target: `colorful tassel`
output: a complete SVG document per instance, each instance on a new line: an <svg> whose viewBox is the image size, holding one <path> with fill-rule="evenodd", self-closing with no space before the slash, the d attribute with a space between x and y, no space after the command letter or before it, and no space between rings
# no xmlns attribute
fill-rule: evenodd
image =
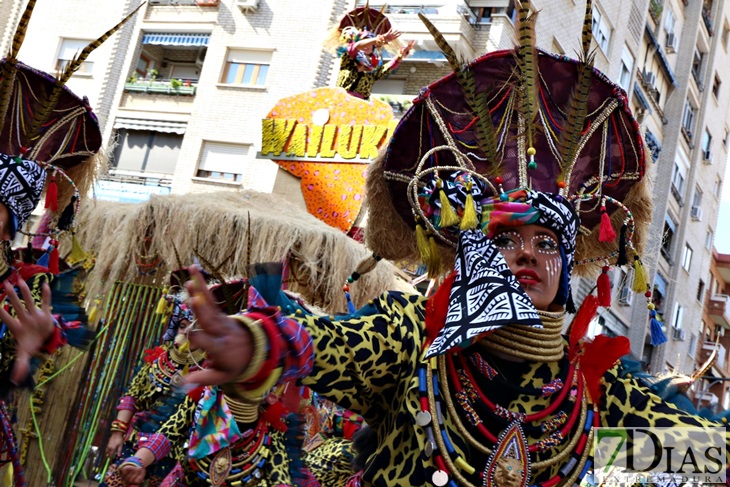
<svg viewBox="0 0 730 487"><path fill-rule="evenodd" d="M569 357L572 362L577 356L579 342L585 337L590 323L596 315L599 304L598 299L592 294L587 295L572 322L570 326L569 339Z"/></svg>
<svg viewBox="0 0 730 487"><path fill-rule="evenodd" d="M653 346L658 346L662 344L667 342L667 338L663 331L662 326L656 316L657 314L654 308L654 304L650 304L650 334L651 332L650 344Z"/></svg>
<svg viewBox="0 0 730 487"><path fill-rule="evenodd" d="M74 195L69 203L63 211L59 218L58 225L59 230L70 230L72 226L74 221L75 211L75 204L78 198Z"/></svg>
<svg viewBox="0 0 730 487"><path fill-rule="evenodd" d="M597 297L599 305L605 307L611 307L611 287L610 280L608 274L609 266L604 266L601 273L598 278L597 283Z"/></svg>
<svg viewBox="0 0 730 487"><path fill-rule="evenodd" d="M30 240L27 244L26 248L23 253L23 262L29 264L33 263L33 250L32 243Z"/></svg>
<svg viewBox="0 0 730 487"><path fill-rule="evenodd" d="M647 279L643 265L638 255L634 256L634 277L632 289L636 292L643 293L647 291L648 287L647 283Z"/></svg>
<svg viewBox="0 0 730 487"><path fill-rule="evenodd" d="M58 189L54 174L51 178L46 192L45 209L49 209L54 213L58 211Z"/></svg>
<svg viewBox="0 0 730 487"><path fill-rule="evenodd" d="M437 182L437 191L439 192L440 210L440 222L439 224L440 228L445 228L459 224L460 221L458 216L451 206L448 196L441 186L442 184L440 178Z"/></svg>
<svg viewBox="0 0 730 487"><path fill-rule="evenodd" d="M441 258L440 251L437 245L435 238L431 235L429 238L429 252L430 258L428 263L428 267L429 275L433 278L437 277L441 271Z"/></svg>
<svg viewBox="0 0 730 487"><path fill-rule="evenodd" d="M99 317L100 312L99 309L100 304L100 300L96 299L93 301L93 305L88 315L88 323L92 325L96 323Z"/></svg>
<svg viewBox="0 0 730 487"><path fill-rule="evenodd" d="M470 180L466 186L467 193L462 220L459 228L463 231L477 228L479 222L472 194L472 183Z"/></svg>
<svg viewBox="0 0 730 487"><path fill-rule="evenodd" d="M38 260L36 263L37 265L48 268L50 263L50 249L44 253Z"/></svg>
<svg viewBox="0 0 730 487"><path fill-rule="evenodd" d="M603 376L619 359L630 352L630 343L627 337L622 336L610 337L603 335L597 335L592 342L586 343L585 351L580 360L580 367L585 379L585 384L590 396L590 400L594 403L599 403L602 397L601 388Z"/></svg>
<svg viewBox="0 0 730 487"><path fill-rule="evenodd" d="M615 240L616 234L614 230L609 216L606 210L606 206L602 206L600 212L601 210L601 221L599 231L599 242L611 242Z"/></svg>
<svg viewBox="0 0 730 487"><path fill-rule="evenodd" d="M430 251L429 242L425 232L424 227L420 224L416 224L416 242L418 251L422 262L427 264L430 260Z"/></svg>
<svg viewBox="0 0 730 487"><path fill-rule="evenodd" d="M168 304L166 297L168 291L166 287L163 292L163 294L158 301L155 311L155 314L159 315L163 315L167 314Z"/></svg>
<svg viewBox="0 0 730 487"><path fill-rule="evenodd" d="M55 275L58 275L60 271L59 266L59 259L58 242L54 241L50 251L49 259L49 263L48 267L50 272Z"/></svg>
<svg viewBox="0 0 730 487"><path fill-rule="evenodd" d="M72 234L72 246L71 250L67 256L65 260L69 265L74 266L79 263L84 262L89 258L88 254L83 248L80 243L75 234Z"/></svg>
<svg viewBox="0 0 730 487"><path fill-rule="evenodd" d="M347 304L348 313L351 314L355 314L357 310L353 303L351 298L349 286L345 285L343 288Z"/></svg>
<svg viewBox="0 0 730 487"><path fill-rule="evenodd" d="M620 234L618 252L616 266L622 266L628 264L626 249L626 239L627 225L623 224L620 229Z"/></svg>

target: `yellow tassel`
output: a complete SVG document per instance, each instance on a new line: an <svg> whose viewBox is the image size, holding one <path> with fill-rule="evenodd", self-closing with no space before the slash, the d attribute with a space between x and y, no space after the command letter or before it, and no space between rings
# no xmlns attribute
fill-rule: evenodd
<svg viewBox="0 0 730 487"><path fill-rule="evenodd" d="M635 255L634 262L634 278L632 287L635 292L640 293L645 293L647 290L647 280L644 268L639 257Z"/></svg>
<svg viewBox="0 0 730 487"><path fill-rule="evenodd" d="M156 308L155 313L159 315L163 315L167 314L168 304L168 303L165 297L168 291L166 287L163 291L163 295L160 298L157 304Z"/></svg>
<svg viewBox="0 0 730 487"><path fill-rule="evenodd" d="M82 247L75 234L72 237L72 247L70 252L65 259L69 265L74 266L79 263L86 261L88 258L88 254Z"/></svg>
<svg viewBox="0 0 730 487"><path fill-rule="evenodd" d="M178 351L183 354L188 352L189 350L189 343L190 342L186 341L181 345L179 346Z"/></svg>
<svg viewBox="0 0 730 487"><path fill-rule="evenodd" d="M435 238L431 235L429 238L429 246L430 258L427 264L428 268L429 276L433 278L437 277L441 272L441 258L440 251L437 245Z"/></svg>
<svg viewBox="0 0 730 487"><path fill-rule="evenodd" d="M460 223L459 217L458 216L451 206L446 192L441 188L439 191L439 199L441 207L439 228L444 228L456 225ZM440 179L437 186L441 187L441 181Z"/></svg>
<svg viewBox="0 0 730 487"><path fill-rule="evenodd" d="M462 231L476 228L479 223L471 191L472 187L471 181L467 183L467 194L464 209L464 213L461 221L460 228Z"/></svg>
<svg viewBox="0 0 730 487"><path fill-rule="evenodd" d="M182 374L183 376L188 374L189 372L189 364L186 364L183 369L182 372Z"/></svg>
<svg viewBox="0 0 730 487"><path fill-rule="evenodd" d="M2 485L14 485L14 468L12 463L8 462L4 472L4 479Z"/></svg>
<svg viewBox="0 0 730 487"><path fill-rule="evenodd" d="M99 301L98 299L93 301L93 306L88 315L88 323L93 324L97 322L99 315L99 311L100 299Z"/></svg>
<svg viewBox="0 0 730 487"><path fill-rule="evenodd" d="M416 242L418 251L421 259L424 263L428 264L430 257L430 251L428 239L426 236L424 228L421 224L416 224Z"/></svg>

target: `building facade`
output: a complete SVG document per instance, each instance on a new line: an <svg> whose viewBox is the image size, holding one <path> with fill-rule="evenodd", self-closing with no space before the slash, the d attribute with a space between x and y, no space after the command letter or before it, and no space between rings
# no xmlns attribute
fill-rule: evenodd
<svg viewBox="0 0 730 487"><path fill-rule="evenodd" d="M97 196L122 201L144 201L150 194L249 189L277 193L303 204L298 181L269 160L257 158L260 147L260 122L279 99L317 87L333 85L338 66L335 58L320 48L329 28L350 8L366 3L362 0L329 0L303 3L297 0L150 0L117 35L95 53L69 84L77 92L87 95L100 118L112 158L109 170L97 188ZM601 312L591 332L627 335L632 340L632 354L656 371L691 369L704 340L702 328L703 300L709 286L712 247L729 139L728 107L730 78L720 67L729 65L730 6L726 0L593 0L593 29L596 66L625 89L651 153L646 169L655 193L654 214L645 262L653 284L653 300L664 323L669 342L659 347L650 346L646 298L631 292L632 269L612 274L613 306ZM468 59L488 51L515 46L514 5L511 0L370 0L371 7L386 5L387 15L406 40L416 40L415 52L388 78L376 83L373 95L389 102L398 115L424 86L449 72L448 66L416 14L427 14L458 52ZM96 0L92 3L68 0L39 0L19 59L53 73L83 45L140 5L140 0ZM572 56L579 50L580 28L584 18L585 3L573 0L532 0L539 13L537 22L538 44L544 49ZM7 22L0 38L0 52L6 52L24 0L0 1L0 18ZM589 279L575 282L577 301L594 286Z"/></svg>

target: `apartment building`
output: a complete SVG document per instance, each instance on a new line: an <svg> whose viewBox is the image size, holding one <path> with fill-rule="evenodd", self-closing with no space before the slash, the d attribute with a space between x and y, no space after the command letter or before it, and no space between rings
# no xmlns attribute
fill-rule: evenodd
<svg viewBox="0 0 730 487"><path fill-rule="evenodd" d="M155 194L247 188L278 193L303 204L297 180L266 159L256 158L260 147L260 121L280 98L335 83L337 60L320 49L328 28L349 9L364 4L365 0L150 0L122 31L95 53L70 83L71 88L88 96L101 120L106 140L115 141L111 169L97 188L97 197L137 202ZM645 263L653 281L654 299L670 342L657 348L649 344L645 298L631 293L632 270L612 274L614 305L601 313L591 332L627 335L632 340L632 354L655 370L691 370L702 340L702 299L709 285L712 245L730 132L727 116L730 80L721 67L729 64L730 7L725 0L593 0L593 28L596 66L624 88L652 154L646 167L655 195L654 219ZM471 58L487 51L512 47L515 43L512 0L370 0L372 7L384 7L394 26L403 32L403 39L417 41L415 51L390 77L375 84L373 95L389 102L398 116L422 87L449 72L448 66L416 14L427 14L462 57ZM138 6L141 0L96 0L92 3L66 0L39 0L20 59L53 73L81 46ZM572 0L532 0L538 11L538 41L541 48L573 57L578 50L585 3ZM1 52L6 52L23 0L0 1L0 19L8 19L0 39ZM578 300L593 287L593 282L585 280L574 283Z"/></svg>

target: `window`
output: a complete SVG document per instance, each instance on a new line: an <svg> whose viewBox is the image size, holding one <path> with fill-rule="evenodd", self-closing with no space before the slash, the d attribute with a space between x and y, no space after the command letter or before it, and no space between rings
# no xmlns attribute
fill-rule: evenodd
<svg viewBox="0 0 730 487"><path fill-rule="evenodd" d="M730 130L726 127L725 126L724 133L722 143L725 148L729 147L728 146L728 142L730 141Z"/></svg>
<svg viewBox="0 0 730 487"><path fill-rule="evenodd" d="M695 48L691 70L694 78L697 84L701 84L702 80L701 76L704 56L704 53L700 52L697 48Z"/></svg>
<svg viewBox="0 0 730 487"><path fill-rule="evenodd" d="M705 283L701 278L698 285L696 300L697 298L697 301L702 302L704 298L705 284Z"/></svg>
<svg viewBox="0 0 730 487"><path fill-rule="evenodd" d="M244 188L264 192L272 192L278 166L271 161L252 158L254 149L251 144L238 144L204 141L199 164L196 173L196 177L223 182L240 183Z"/></svg>
<svg viewBox="0 0 730 487"><path fill-rule="evenodd" d="M663 231L661 252L670 265L674 264L673 263L672 255L673 247L673 240L676 226L671 218L667 215L665 219L665 223Z"/></svg>
<svg viewBox="0 0 730 487"><path fill-rule="evenodd" d="M693 357L694 356L696 352L697 340L697 335L693 334L692 333L690 340L689 348L688 350L688 354Z"/></svg>
<svg viewBox="0 0 730 487"><path fill-rule="evenodd" d="M713 188L713 192L714 196L719 197L720 197L722 189L722 180L720 176L717 176Z"/></svg>
<svg viewBox="0 0 730 487"><path fill-rule="evenodd" d="M684 189L685 179L685 170L683 165L676 161L675 160L672 176L672 183L671 190L672 194L678 203L683 204Z"/></svg>
<svg viewBox="0 0 730 487"><path fill-rule="evenodd" d="M593 8L592 21L592 32L596 42L604 52L604 53L608 51L610 41L611 31L603 19L603 16L599 9L594 4Z"/></svg>
<svg viewBox="0 0 730 487"><path fill-rule="evenodd" d="M676 18L671 8L667 8L664 25L665 30L669 34L674 33L675 29Z"/></svg>
<svg viewBox="0 0 730 487"><path fill-rule="evenodd" d="M273 51L231 49L228 53L226 65L222 81L222 83L234 85L255 86L265 86Z"/></svg>
<svg viewBox="0 0 730 487"><path fill-rule="evenodd" d="M664 301L667 293L667 283L666 279L662 276L660 272L655 273L654 285L652 295L652 302L655 306L657 313L662 313Z"/></svg>
<svg viewBox="0 0 730 487"><path fill-rule="evenodd" d="M694 193L692 202L692 206L695 207L699 207L701 206L703 193L700 187L698 186L697 186Z"/></svg>
<svg viewBox="0 0 730 487"><path fill-rule="evenodd" d="M471 8L477 20L475 21L479 24L491 23L493 13L498 13L497 11L502 10L498 7L477 7Z"/></svg>
<svg viewBox="0 0 730 487"><path fill-rule="evenodd" d="M721 83L721 81L718 74L716 72L713 81L712 92L715 98L715 99L719 99L719 95Z"/></svg>
<svg viewBox="0 0 730 487"><path fill-rule="evenodd" d="M57 72L63 71L66 67L77 55L81 51L91 42L87 40L69 39L62 39L57 59L55 68ZM93 62L88 59L82 63L76 73L79 74L92 75Z"/></svg>
<svg viewBox="0 0 730 487"><path fill-rule="evenodd" d="M728 44L728 40L730 36L730 27L726 21L723 26L721 39L723 47L727 50Z"/></svg>
<svg viewBox="0 0 730 487"><path fill-rule="evenodd" d="M713 246L714 237L714 233L712 229L708 229L706 234L705 247L707 250L711 251Z"/></svg>
<svg viewBox="0 0 730 487"><path fill-rule="evenodd" d="M119 170L171 175L174 173L183 138L183 134L127 129L118 129L119 142L114 152L115 168Z"/></svg>
<svg viewBox="0 0 730 487"><path fill-rule="evenodd" d="M685 105L682 122L682 126L688 138L692 139L692 130L695 113L695 110L692 106L688 100Z"/></svg>
<svg viewBox="0 0 730 487"><path fill-rule="evenodd" d="M685 271L689 272L690 270L692 258L693 251L691 247L687 244L685 244L685 246L682 258L682 267Z"/></svg>
<svg viewBox="0 0 730 487"><path fill-rule="evenodd" d="M674 310L673 315L672 326L677 329L681 329L683 326L682 319L683 321L683 316L684 308L680 304L675 302Z"/></svg>
<svg viewBox="0 0 730 487"><path fill-rule="evenodd" d="M630 83L632 72L634 64L634 58L625 46L622 53L621 61L621 65L618 83L624 90L628 91Z"/></svg>
<svg viewBox="0 0 730 487"><path fill-rule="evenodd" d="M712 136L707 127L702 134L701 145L700 143L701 148L704 153L709 153L711 148Z"/></svg>

